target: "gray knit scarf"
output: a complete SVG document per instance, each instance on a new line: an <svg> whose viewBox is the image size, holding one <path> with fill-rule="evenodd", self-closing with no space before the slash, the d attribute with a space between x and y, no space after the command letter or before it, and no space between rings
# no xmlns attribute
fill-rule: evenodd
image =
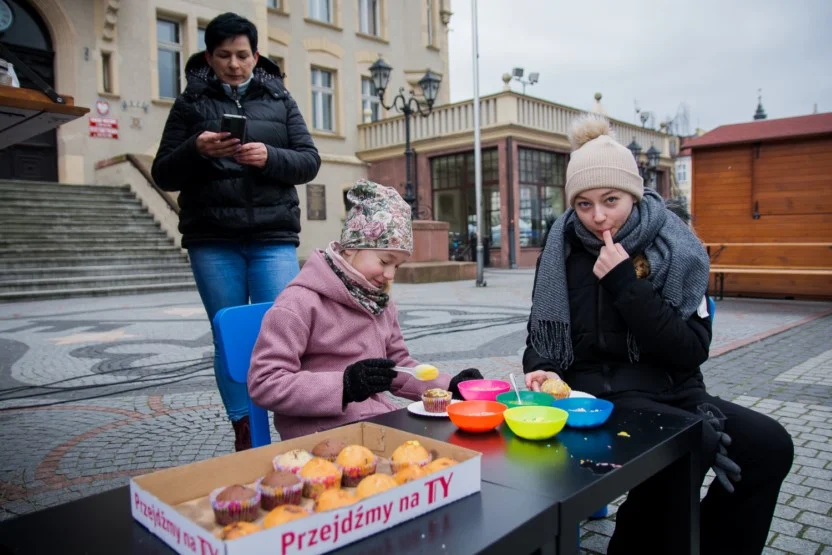
<svg viewBox="0 0 832 555"><path fill-rule="evenodd" d="M709 279L709 258L702 244L687 225L665 207L664 200L653 189L645 189L643 199L633 207L633 212L614 238L631 256L643 252L650 265L650 274L647 278L666 303L686 320L696 311L706 293ZM542 255L534 289L530 323L532 345L539 354L556 362L559 368L565 370L572 364L574 355L570 332L570 315L565 262L571 253L571 246L564 233L572 227L586 251L597 256L604 243L582 225L574 210L570 208L555 222L550 231ZM638 361L638 347L632 335L627 334L631 362Z"/></svg>
<svg viewBox="0 0 832 555"><path fill-rule="evenodd" d="M389 295L381 291L375 291L368 288L353 280L343 271L339 268L328 252L324 252L323 256L329 266L339 279L343 282L351 296L364 308L374 315L377 315L383 312L389 302Z"/></svg>

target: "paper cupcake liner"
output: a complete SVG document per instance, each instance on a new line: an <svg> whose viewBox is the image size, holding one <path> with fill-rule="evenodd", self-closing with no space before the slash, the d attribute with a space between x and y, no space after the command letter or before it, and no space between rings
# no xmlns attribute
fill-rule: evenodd
<svg viewBox="0 0 832 555"><path fill-rule="evenodd" d="M221 501L216 497L226 488L222 487L214 490L210 493L209 498L212 507L214 511L216 522L221 525L225 525L241 521L253 522L259 517L259 507L261 500L261 495L259 491L255 491L255 495L249 499L245 500Z"/></svg>
<svg viewBox="0 0 832 555"><path fill-rule="evenodd" d="M377 468L378 461L376 458L371 464L360 466L344 467L343 470L342 485L345 487L356 487L361 480L367 476L375 473Z"/></svg>
<svg viewBox="0 0 832 555"><path fill-rule="evenodd" d="M399 462L395 462L391 460L391 469L394 474L410 466L416 466L423 467L430 463L432 459L430 455L427 460L423 461L413 462L415 461Z"/></svg>
<svg viewBox="0 0 832 555"><path fill-rule="evenodd" d="M431 413L439 413L446 412L452 398L452 397L449 393L447 397L422 397L422 400L425 411Z"/></svg>
<svg viewBox="0 0 832 555"><path fill-rule="evenodd" d="M310 478L301 478L303 481L302 496L311 499L315 500L321 493L327 489L336 488L341 488L342 473L340 467L338 475Z"/></svg>
<svg viewBox="0 0 832 555"><path fill-rule="evenodd" d="M291 486L279 486L275 487L262 484L263 477L256 481L256 488L261 496L261 506L264 510L269 511L281 505L290 504L299 505L301 502L303 486L303 481Z"/></svg>
<svg viewBox="0 0 832 555"><path fill-rule="evenodd" d="M277 457L272 461L272 465L275 471L282 471L289 472L293 474L298 475L303 466L292 465L288 466L277 463Z"/></svg>

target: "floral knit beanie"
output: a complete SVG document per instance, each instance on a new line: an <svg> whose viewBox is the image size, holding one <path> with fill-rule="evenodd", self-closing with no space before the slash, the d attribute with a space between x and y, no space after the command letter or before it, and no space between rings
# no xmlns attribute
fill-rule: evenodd
<svg viewBox="0 0 832 555"><path fill-rule="evenodd" d="M378 184L365 179L359 179L347 193L347 198L352 205L348 212L342 231L340 244L345 249L365 249L398 250L413 254L413 239L411 219L411 209L395 189Z"/></svg>

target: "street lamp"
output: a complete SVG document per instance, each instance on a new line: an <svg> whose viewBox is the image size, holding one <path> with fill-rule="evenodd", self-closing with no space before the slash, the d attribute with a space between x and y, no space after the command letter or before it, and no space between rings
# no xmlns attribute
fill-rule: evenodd
<svg viewBox="0 0 832 555"><path fill-rule="evenodd" d="M522 83L523 87L523 95L525 95L525 88L527 84L532 85L536 84L539 80L539 72L533 72L529 74L528 80L523 80L524 72L524 68L520 67L515 67L512 71L512 75L513 79L518 81Z"/></svg>
<svg viewBox="0 0 832 555"><path fill-rule="evenodd" d="M656 179L659 160L661 152L652 144L645 154L646 160L641 156L642 148L636 141L635 136L627 147L632 153L637 164L640 174L647 182L649 187L656 189Z"/></svg>
<svg viewBox="0 0 832 555"><path fill-rule="evenodd" d="M384 93L388 86L391 73L393 68L380 57L369 68L379 101L384 108L389 110L394 108L405 116L405 132L406 180L404 200L411 206L413 219L418 219L418 196L414 190L412 175L412 152L410 142L410 118L414 113L425 117L430 114L438 93L442 77L428 69L419 81L419 85L422 90L427 108L423 110L423 105L414 95L412 89L407 99L404 94L406 90L402 86L390 105L384 105Z"/></svg>

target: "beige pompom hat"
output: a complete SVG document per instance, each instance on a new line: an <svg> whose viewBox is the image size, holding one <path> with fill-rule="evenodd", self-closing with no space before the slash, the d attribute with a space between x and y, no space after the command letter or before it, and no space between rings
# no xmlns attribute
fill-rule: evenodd
<svg viewBox="0 0 832 555"><path fill-rule="evenodd" d="M578 120L573 124L569 137L573 150L567 167L565 193L568 206L572 207L576 197L584 191L600 188L613 188L632 194L639 202L642 198L644 185L632 152L625 146L615 140L615 136L607 119L596 115L588 115Z"/></svg>

